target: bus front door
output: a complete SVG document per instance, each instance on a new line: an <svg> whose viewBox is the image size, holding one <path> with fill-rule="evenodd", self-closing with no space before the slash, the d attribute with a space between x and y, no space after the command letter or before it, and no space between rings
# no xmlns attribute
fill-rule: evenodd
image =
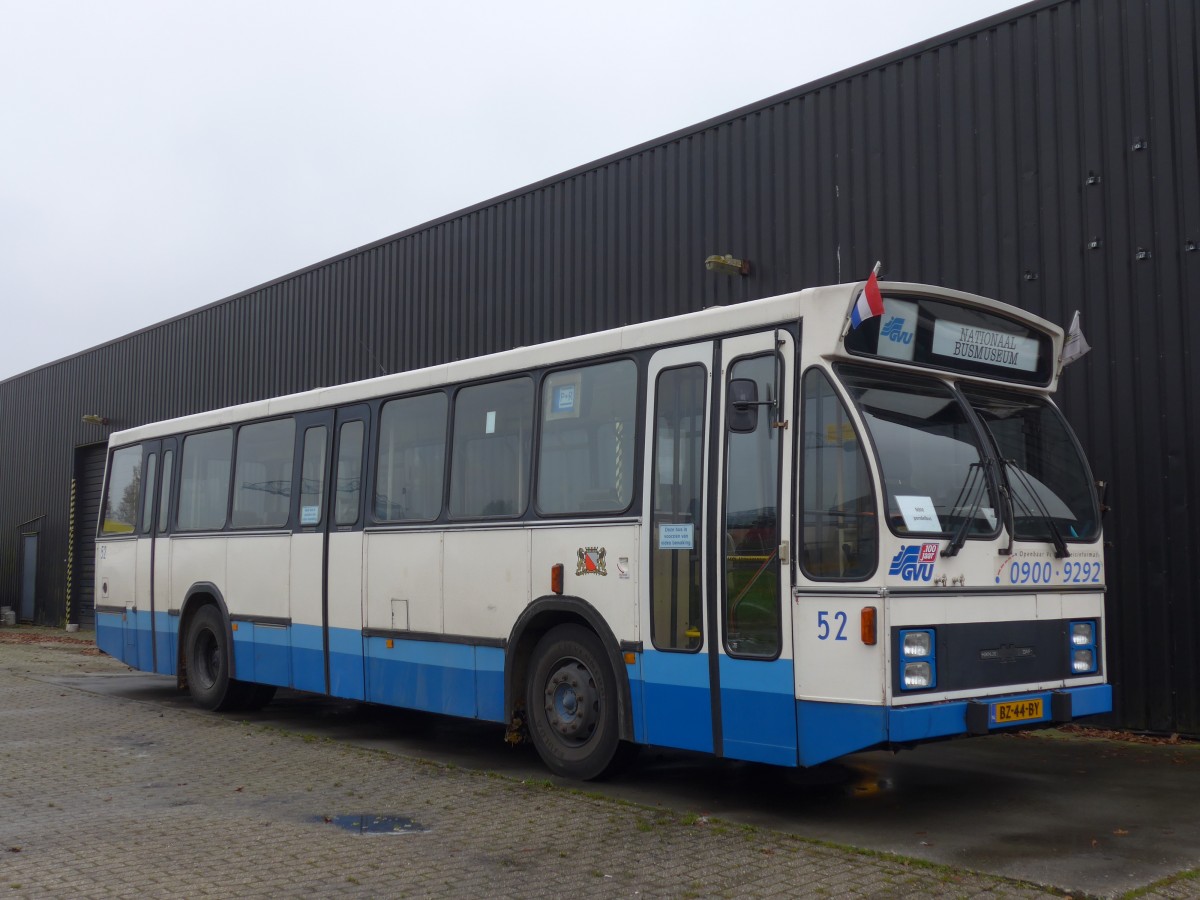
<svg viewBox="0 0 1200 900"><path fill-rule="evenodd" d="M720 525L713 531L714 617L718 622L709 632L718 637L712 681L719 753L726 757L784 765L797 764L796 710L791 632L790 533L794 423L792 378L796 344L792 335L781 329L722 340L720 350L721 383L718 502L711 516Z"/></svg>
<svg viewBox="0 0 1200 900"><path fill-rule="evenodd" d="M642 554L642 740L648 743L714 753L720 756L789 765L796 764L796 710L790 634L790 561L785 537L790 516L792 436L791 415L794 338L784 331L775 331L661 350L652 357L648 369L649 397L644 495L648 510ZM733 431L725 425L730 381L737 381L744 392L753 381L756 407Z"/></svg>

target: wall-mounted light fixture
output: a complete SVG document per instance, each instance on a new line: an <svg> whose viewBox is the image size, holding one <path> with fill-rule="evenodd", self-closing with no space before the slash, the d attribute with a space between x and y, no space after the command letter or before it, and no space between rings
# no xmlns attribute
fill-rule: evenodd
<svg viewBox="0 0 1200 900"><path fill-rule="evenodd" d="M705 263L706 270L732 275L749 276L751 269L751 262L747 259L738 259L729 254L723 255L713 255L706 258Z"/></svg>
<svg viewBox="0 0 1200 900"><path fill-rule="evenodd" d="M93 414L86 414L82 416L82 422L88 424L93 425L106 426L110 424L110 418Z"/></svg>

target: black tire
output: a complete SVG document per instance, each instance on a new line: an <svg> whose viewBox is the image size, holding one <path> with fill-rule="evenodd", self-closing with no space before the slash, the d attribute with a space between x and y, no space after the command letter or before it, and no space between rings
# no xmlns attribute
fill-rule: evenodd
<svg viewBox="0 0 1200 900"><path fill-rule="evenodd" d="M573 779L590 780L605 776L619 760L618 705L617 682L602 644L593 632L579 625L561 625L551 630L539 640L534 650L526 692L526 707L529 734L542 760L554 774Z"/></svg>
<svg viewBox="0 0 1200 900"><path fill-rule="evenodd" d="M185 647L185 660L188 688L194 702L202 708L215 711L235 708L242 692L230 677L230 643L221 614L215 606L207 605L199 610L191 621L187 633Z"/></svg>

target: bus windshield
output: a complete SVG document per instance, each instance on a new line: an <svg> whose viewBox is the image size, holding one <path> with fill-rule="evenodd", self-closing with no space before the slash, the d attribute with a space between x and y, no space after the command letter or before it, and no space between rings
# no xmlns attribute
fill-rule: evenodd
<svg viewBox="0 0 1200 900"><path fill-rule="evenodd" d="M886 496L888 525L899 535L996 535L998 528L997 505L974 427L967 412L948 384L931 378L910 377L850 367L839 367L838 374L861 410L877 453Z"/></svg>
<svg viewBox="0 0 1200 900"><path fill-rule="evenodd" d="M963 394L987 429L1002 462L1013 507L1014 537L1019 540L1051 540L1056 529L1065 540L1092 540L1099 531L1099 515L1087 465L1064 420L1055 407L1041 398L1017 393L963 388Z"/></svg>

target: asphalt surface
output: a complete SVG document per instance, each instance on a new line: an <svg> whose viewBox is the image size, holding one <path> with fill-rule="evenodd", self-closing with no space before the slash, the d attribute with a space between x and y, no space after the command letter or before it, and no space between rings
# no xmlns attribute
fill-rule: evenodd
<svg viewBox="0 0 1200 900"><path fill-rule="evenodd" d="M260 714L229 716L198 712L163 678L134 673L77 638L58 631L0 628L0 897L364 895L369 896L975 896L1200 896L1200 746L1147 744L1069 737L999 737L929 746L898 756L862 753L835 764L797 772L655 751L644 753L627 774L602 785L574 785L549 779L529 748L508 748L492 727L284 693Z"/></svg>

